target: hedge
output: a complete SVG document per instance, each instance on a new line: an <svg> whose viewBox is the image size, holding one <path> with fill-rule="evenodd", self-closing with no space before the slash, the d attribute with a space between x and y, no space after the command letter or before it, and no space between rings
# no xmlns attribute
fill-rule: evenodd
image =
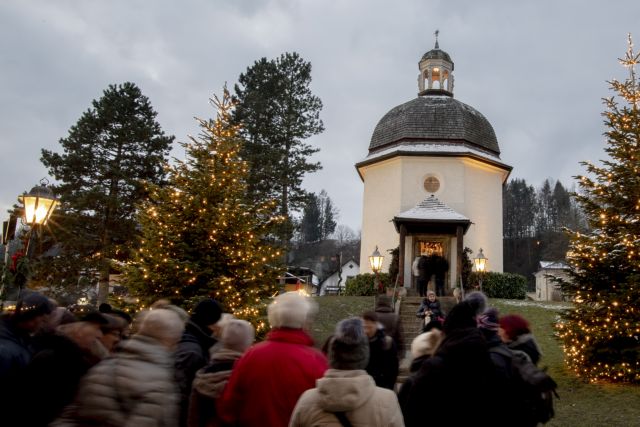
<svg viewBox="0 0 640 427"><path fill-rule="evenodd" d="M517 299L526 299L527 285L526 278L522 275L511 273L485 272L482 276L482 291L490 298ZM476 287L479 283L478 277L479 273L473 272L469 278L469 282L472 286L469 291Z"/></svg>
<svg viewBox="0 0 640 427"><path fill-rule="evenodd" d="M364 274L360 274L348 280L345 287L344 295L349 296L368 296L377 295L377 290L374 286L375 280L375 274L365 273ZM392 286L390 277L388 273L379 273L379 279L382 283L384 288L388 288Z"/></svg>

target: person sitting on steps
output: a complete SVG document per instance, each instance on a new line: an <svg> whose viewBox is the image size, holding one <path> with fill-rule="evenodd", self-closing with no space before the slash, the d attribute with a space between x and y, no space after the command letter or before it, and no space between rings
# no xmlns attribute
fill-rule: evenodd
<svg viewBox="0 0 640 427"><path fill-rule="evenodd" d="M424 319L424 323L427 324L432 321L438 321L442 323L444 320L445 314L441 308L440 302L437 299L435 292L431 291L427 291L427 296L422 302L417 312L416 311L416 316Z"/></svg>

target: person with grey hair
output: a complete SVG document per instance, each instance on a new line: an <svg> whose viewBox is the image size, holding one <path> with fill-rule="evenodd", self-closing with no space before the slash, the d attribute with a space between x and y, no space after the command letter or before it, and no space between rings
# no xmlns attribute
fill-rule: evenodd
<svg viewBox="0 0 640 427"><path fill-rule="evenodd" d="M313 347L313 340L304 329L308 326L314 307L312 300L296 292L288 292L278 296L268 307L268 317L271 329L264 341L252 347L237 361L222 396L217 402L218 415L223 423L248 427L281 427L287 425L296 402L303 392L314 387L317 379L322 377L328 366L326 358L321 352Z"/></svg>
<svg viewBox="0 0 640 427"><path fill-rule="evenodd" d="M371 376L364 370L367 365L369 357L369 339L365 332L362 319L353 317L340 321L329 344L329 360L330 368L318 382L316 388L304 392L295 406L289 425L291 427L302 427L322 425L335 425L340 424L344 426L354 425L371 426L405 426L397 397L394 392L377 386Z"/></svg>
<svg viewBox="0 0 640 427"><path fill-rule="evenodd" d="M173 374L173 362L172 353L183 331L183 323L176 312L168 310L152 310L145 315L137 334L125 341L113 358L105 360L92 368L82 380L75 401L65 409L61 417L51 425L55 427L65 427L91 425L98 425L107 427L140 426L174 427L178 425L178 409L179 397Z"/></svg>
<svg viewBox="0 0 640 427"><path fill-rule="evenodd" d="M221 395L228 381L235 363L252 344L255 338L255 331L252 325L247 321L233 318L227 318L219 334L219 342L220 348L212 354L209 364L197 372L193 383L188 412L187 427L206 427L218 425L218 419L216 411L216 401Z"/></svg>
<svg viewBox="0 0 640 427"><path fill-rule="evenodd" d="M488 306L488 298L483 292L479 291L474 291L466 295L465 299L464 297L464 301L468 302L473 309L475 310L475 314L476 318L481 315L487 310Z"/></svg>

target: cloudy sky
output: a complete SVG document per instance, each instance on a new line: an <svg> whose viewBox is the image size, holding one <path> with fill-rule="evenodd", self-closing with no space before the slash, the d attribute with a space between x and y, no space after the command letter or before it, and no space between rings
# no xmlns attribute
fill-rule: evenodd
<svg viewBox="0 0 640 427"><path fill-rule="evenodd" d="M417 96L417 62L434 44L433 31L440 29L440 47L449 53L455 63L455 97L481 111L493 125L502 151L502 160L514 167L512 177L524 178L537 187L548 176L571 186L571 176L581 172L580 161L603 159L602 98L610 94L606 80L627 77L617 60L626 51L626 35L630 32L640 40L640 2L636 0L603 1L516 1L358 0L236 0L150 0L56 1L3 0L0 4L0 135L2 166L0 173L0 208L4 213L20 193L29 189L48 173L39 160L41 148L60 151L58 141L110 83L135 82L149 98L165 131L183 141L198 130L193 116L211 117L213 113L207 100L227 82L232 87L240 73L260 57L273 58L286 51L296 51L313 65L312 91L322 99L325 132L309 141L321 149L317 157L325 169L305 179L306 189L317 192L325 188L340 210L340 222L358 230L361 222L362 184L353 165L366 156L371 134L378 120L391 108ZM172 154L180 158L185 154L177 148Z"/></svg>

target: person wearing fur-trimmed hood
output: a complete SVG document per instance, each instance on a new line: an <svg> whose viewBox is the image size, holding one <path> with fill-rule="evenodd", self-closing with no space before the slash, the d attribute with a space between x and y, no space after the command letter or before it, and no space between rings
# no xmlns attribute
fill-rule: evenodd
<svg viewBox="0 0 640 427"><path fill-rule="evenodd" d="M360 318L349 318L339 322L329 344L329 358L330 368L317 383L316 388L304 392L297 403L289 424L290 427L308 427L322 425L346 425L337 417L344 417L351 425L358 426L400 427L404 425L398 401L393 391L378 387L365 370L369 356L368 339L364 331L363 322Z"/></svg>
<svg viewBox="0 0 640 427"><path fill-rule="evenodd" d="M248 321L237 319L229 319L225 324L218 344L220 348L212 354L209 364L197 372L193 384L189 407L187 423L188 427L215 427L220 425L216 412L216 401L221 395L230 377L234 364L252 344L255 338L255 332L253 326Z"/></svg>

